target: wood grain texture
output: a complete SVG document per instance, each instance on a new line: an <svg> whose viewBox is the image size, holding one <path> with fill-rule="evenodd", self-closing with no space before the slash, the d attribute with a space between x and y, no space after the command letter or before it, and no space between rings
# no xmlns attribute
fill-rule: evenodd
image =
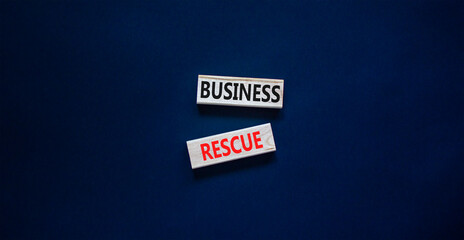
<svg viewBox="0 0 464 240"><path fill-rule="evenodd" d="M198 168L239 159L252 156L266 153L276 151L276 148L272 131L271 123L265 124L229 132L193 140L187 141L187 146L190 158L192 169ZM245 150L251 146L253 147L250 150ZM238 149L241 153L237 153ZM226 147L222 146L223 143Z"/></svg>
<svg viewBox="0 0 464 240"><path fill-rule="evenodd" d="M197 96L197 104L215 105L234 106L250 107L271 108L275 108L279 109L283 108L283 98L284 80L280 79L253 78L243 77L211 76L213 75L198 75ZM228 89L231 93L226 92L225 85L228 84ZM243 93L247 93L250 94L248 99ZM240 92L243 85L244 91ZM230 100L227 96L231 96ZM234 87L238 86L236 90Z"/></svg>

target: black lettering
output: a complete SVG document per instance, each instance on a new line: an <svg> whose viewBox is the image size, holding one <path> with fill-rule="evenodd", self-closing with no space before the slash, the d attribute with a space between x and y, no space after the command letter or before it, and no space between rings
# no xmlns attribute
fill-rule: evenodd
<svg viewBox="0 0 464 240"><path fill-rule="evenodd" d="M210 83L205 81L202 81L201 86L201 98L208 98L210 94L209 87L210 87ZM206 95L205 93L206 91Z"/></svg>
<svg viewBox="0 0 464 240"><path fill-rule="evenodd" d="M275 99L271 99L272 103L273 101L274 103L279 101L280 100L280 96L277 92L276 89L280 89L280 86L276 85L277 86L272 87L272 92L276 97Z"/></svg>
<svg viewBox="0 0 464 240"><path fill-rule="evenodd" d="M229 94L228 95L227 98L225 94L224 95L224 99L227 100L231 99L232 97L232 93L230 89L227 87L230 86L228 87L232 86L232 83L228 82L229 83L225 83L224 86L224 91Z"/></svg>
<svg viewBox="0 0 464 240"><path fill-rule="evenodd" d="M219 99L221 97L222 93L222 87L223 83L221 81L219 84L219 91L218 95L215 94L216 90L215 85L216 82L213 82L212 85L212 95L214 99Z"/></svg>
<svg viewBox="0 0 464 240"><path fill-rule="evenodd" d="M268 91L265 90L270 88L270 85L264 85L262 89L262 93L267 97L265 98L260 99L264 102L268 102L270 99L270 95Z"/></svg>
<svg viewBox="0 0 464 240"><path fill-rule="evenodd" d="M253 95L253 101L258 101L259 103L260 99L261 98L256 97L260 94L260 91L257 89L261 88L261 85L259 84L255 84L253 87L254 90Z"/></svg>
<svg viewBox="0 0 464 240"><path fill-rule="evenodd" d="M245 88L245 84L241 84L240 87L240 100L242 100L243 93L244 93L247 100L250 101L251 97L251 84L248 84L248 92L246 91L247 89Z"/></svg>
<svg viewBox="0 0 464 240"><path fill-rule="evenodd" d="M237 91L238 86L239 84L238 83L234 83L234 95L233 100L238 100Z"/></svg>

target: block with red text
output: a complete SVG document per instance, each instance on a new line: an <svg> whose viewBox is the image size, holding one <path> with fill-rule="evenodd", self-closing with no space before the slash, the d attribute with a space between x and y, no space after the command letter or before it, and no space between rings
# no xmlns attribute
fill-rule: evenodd
<svg viewBox="0 0 464 240"><path fill-rule="evenodd" d="M253 78L239 77L213 76L211 75L198 75L197 98L197 104L215 105L236 106L249 107L272 108L282 109L283 105L283 90L284 80L280 79Z"/></svg>
<svg viewBox="0 0 464 240"><path fill-rule="evenodd" d="M252 156L276 151L276 148L270 122L265 124L238 130L211 136L188 141L187 140L187 145L191 163L192 169L200 168L211 165L230 161Z"/></svg>

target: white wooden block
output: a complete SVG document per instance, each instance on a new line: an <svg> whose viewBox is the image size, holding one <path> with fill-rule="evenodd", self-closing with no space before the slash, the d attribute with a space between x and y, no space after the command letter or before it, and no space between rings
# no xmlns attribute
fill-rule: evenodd
<svg viewBox="0 0 464 240"><path fill-rule="evenodd" d="M211 165L230 161L252 156L266 153L276 151L276 148L270 122L265 124L238 130L211 136L193 140L187 141L187 146L190 158L192 169L194 169Z"/></svg>
<svg viewBox="0 0 464 240"><path fill-rule="evenodd" d="M284 80L280 79L251 78L237 77L213 76L209 75L198 75L197 100L197 104L217 105L236 106L250 107L271 108L281 109L283 106L283 90Z"/></svg>

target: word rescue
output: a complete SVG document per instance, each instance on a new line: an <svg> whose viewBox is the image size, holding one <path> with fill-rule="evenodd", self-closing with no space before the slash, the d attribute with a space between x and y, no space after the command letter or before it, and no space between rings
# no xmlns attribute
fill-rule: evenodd
<svg viewBox="0 0 464 240"><path fill-rule="evenodd" d="M273 108L281 109L283 106L283 87L284 81L279 79L252 78L199 75L198 77L197 100L197 104L219 105L252 107Z"/></svg>
<svg viewBox="0 0 464 240"><path fill-rule="evenodd" d="M270 123L265 124L243 129L193 140L187 141L187 146L190 158L192 169L198 168L220 163L247 157L266 153L276 151L274 140Z"/></svg>

